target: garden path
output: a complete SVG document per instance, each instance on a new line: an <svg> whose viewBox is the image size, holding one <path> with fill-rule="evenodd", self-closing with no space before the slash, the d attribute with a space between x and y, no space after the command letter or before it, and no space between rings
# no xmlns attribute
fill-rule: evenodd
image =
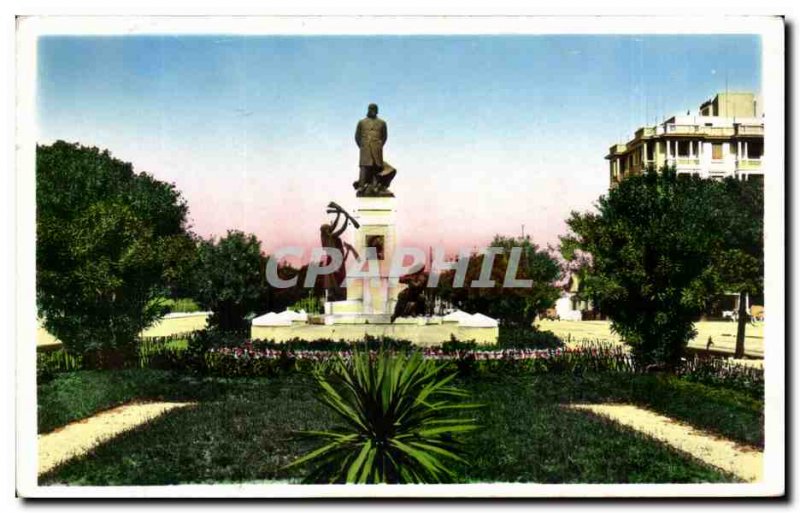
<svg viewBox="0 0 800 513"><path fill-rule="evenodd" d="M573 404L570 408L590 412L604 417L654 438L715 467L730 473L748 482L757 482L763 478L763 452L708 433L694 428L688 425L637 406L621 404Z"/></svg>
<svg viewBox="0 0 800 513"><path fill-rule="evenodd" d="M101 443L117 436L125 431L132 429L171 410L192 405L193 403L156 402L158 403L140 403L123 405L116 408L99 413L91 417L73 422L48 434L38 435L38 474L43 474L63 462L82 455Z"/></svg>
<svg viewBox="0 0 800 513"><path fill-rule="evenodd" d="M552 332L570 345L580 344L583 340L594 341L601 340L620 344L619 336L611 332L611 321L562 321L540 320L536 324L539 329ZM694 324L698 334L688 344L689 349L702 350L706 349L709 337L713 340L712 350L721 354L734 355L737 324L733 322L711 321L699 321ZM747 325L745 341L745 355L749 358L763 359L765 347L764 328L764 321Z"/></svg>

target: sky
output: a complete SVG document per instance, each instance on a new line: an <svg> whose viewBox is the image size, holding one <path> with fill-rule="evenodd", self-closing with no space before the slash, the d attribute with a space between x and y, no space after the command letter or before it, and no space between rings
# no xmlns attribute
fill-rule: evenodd
<svg viewBox="0 0 800 513"><path fill-rule="evenodd" d="M319 226L328 220L324 207L332 200L352 210L356 199L351 185L358 175L358 150L353 137L356 124L372 101L378 104L389 133L383 156L399 171L391 187L398 200L397 228L399 244L418 247L443 246L447 251L486 246L495 234L518 235L524 230L538 245L557 244L571 210L587 211L608 186L607 150L612 144L630 139L637 128L693 109L720 90L761 92L761 47L757 35L411 36L218 36L49 36L38 39L37 141L47 145L59 139L107 149L116 157L178 187L189 204L191 229L202 236L223 236L229 228L257 234L267 254L280 246L319 246Z"/></svg>

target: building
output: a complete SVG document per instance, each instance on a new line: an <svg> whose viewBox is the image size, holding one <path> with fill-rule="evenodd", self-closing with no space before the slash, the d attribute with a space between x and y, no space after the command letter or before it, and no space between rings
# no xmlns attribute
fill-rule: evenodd
<svg viewBox="0 0 800 513"><path fill-rule="evenodd" d="M694 174L707 178L720 178L732 176L742 179L763 179L764 123L759 100L753 93L743 92L718 93L714 98L703 103L695 114L676 115L657 125L638 128L630 142L612 145L606 158L609 162L610 186L614 186L627 176L641 173L649 166L660 168L664 166L674 166L679 174Z"/></svg>
<svg viewBox="0 0 800 513"><path fill-rule="evenodd" d="M562 287L561 295L556 301L551 313L550 317L554 319L561 320L579 321L584 320L598 320L605 318L600 312L596 310L592 301L581 297L581 292L583 291L582 282L579 273L575 272L570 272L567 279Z"/></svg>

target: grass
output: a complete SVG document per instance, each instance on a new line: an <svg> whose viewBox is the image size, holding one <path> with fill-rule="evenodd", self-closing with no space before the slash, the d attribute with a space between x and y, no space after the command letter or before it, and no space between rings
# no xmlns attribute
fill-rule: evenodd
<svg viewBox="0 0 800 513"><path fill-rule="evenodd" d="M60 374L57 378L38 386L38 433L46 433L75 420L82 419L104 410L135 400L212 400L224 393L225 383L218 380L202 380L158 370L142 369L128 369L112 371L80 371Z"/></svg>
<svg viewBox="0 0 800 513"><path fill-rule="evenodd" d="M169 413L96 448L84 457L65 464L42 477L40 482L91 485L127 485L298 480L306 473L302 468L283 470L283 466L312 448L309 441L299 441L293 436L296 431L329 428L336 419L314 399L315 387L309 375L298 373L273 378L231 379L192 379L161 371L134 370L119 372L78 372L66 374L39 388L40 406L40 432L134 398L197 400L198 406ZM461 379L459 385L471 392L473 401L485 404L476 419L483 428L466 438L466 450L471 464L457 468L461 482L628 483L735 481L734 478L647 438L591 414L567 410L560 405L571 402L644 401L646 396L663 395L665 400L651 400L655 408L667 408L695 425L709 426L725 418L734 419L735 431L741 439L763 440L760 418L754 409L756 405L735 394L727 394L695 384L677 383L654 376L586 375L581 377L565 374L489 375Z"/></svg>
<svg viewBox="0 0 800 513"><path fill-rule="evenodd" d="M162 319L158 321L151 326L140 333L141 337L160 337L193 332L205 329L207 316L198 314L197 315L179 318Z"/></svg>
<svg viewBox="0 0 800 513"><path fill-rule="evenodd" d="M756 400L743 393L679 379L671 376L638 376L633 378L629 389L630 401L644 406L670 417L675 418L702 429L753 447L762 448L764 444L763 413L763 401Z"/></svg>
<svg viewBox="0 0 800 513"><path fill-rule="evenodd" d="M496 401L480 420L488 428L477 432L469 445L468 464L461 469L467 481L492 482L588 483L637 483L729 481L733 480L633 431L596 416L567 410L559 405L559 400L573 399L577 402L599 400L603 393L583 393L573 388L568 376L555 380L533 380L532 384L505 378L478 384L475 390L482 401ZM553 394L540 392L547 387L557 387ZM604 383L594 382L601 388L605 387Z"/></svg>

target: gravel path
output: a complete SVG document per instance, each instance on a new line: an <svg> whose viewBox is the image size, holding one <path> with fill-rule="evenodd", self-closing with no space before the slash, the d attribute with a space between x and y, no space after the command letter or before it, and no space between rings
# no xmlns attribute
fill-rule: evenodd
<svg viewBox="0 0 800 513"><path fill-rule="evenodd" d="M173 409L191 405L194 403L181 403L160 402L143 404L128 404L98 414L89 418L71 423L50 433L39 435L38 440L38 471L40 475L50 470L61 463L84 454L94 447L126 431L134 428Z"/></svg>
<svg viewBox="0 0 800 513"><path fill-rule="evenodd" d="M763 470L763 453L757 450L699 430L669 418L636 406L619 404L570 404L570 408L586 411L605 417L654 438L690 455L708 464L732 474L748 482L756 482L762 480Z"/></svg>

